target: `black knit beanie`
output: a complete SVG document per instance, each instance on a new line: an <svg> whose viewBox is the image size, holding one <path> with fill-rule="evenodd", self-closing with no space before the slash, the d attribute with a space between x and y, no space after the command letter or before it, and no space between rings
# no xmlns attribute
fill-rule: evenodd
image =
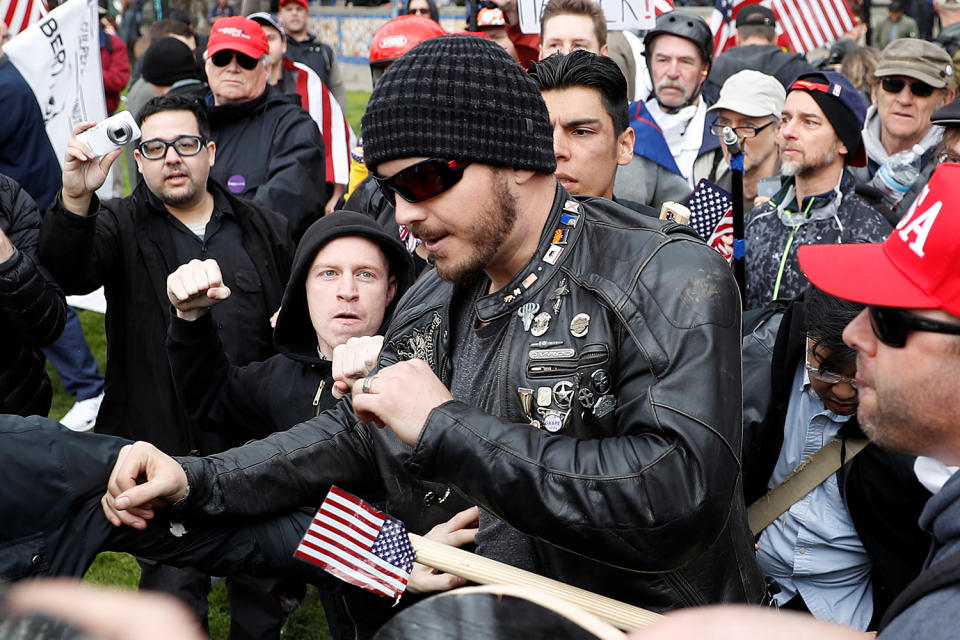
<svg viewBox="0 0 960 640"><path fill-rule="evenodd" d="M488 165L553 173L556 167L552 130L547 110L537 85L499 45L481 36L439 36L419 44L391 65L376 85L362 120L365 163L373 170L382 162L398 158L435 157L449 160L472 161Z"/></svg>
<svg viewBox="0 0 960 640"><path fill-rule="evenodd" d="M145 52L143 56L142 74L144 79L152 84L163 87L171 86L177 81L187 79L199 79L199 71L192 52L186 44L174 37L165 37L152 44Z"/></svg>

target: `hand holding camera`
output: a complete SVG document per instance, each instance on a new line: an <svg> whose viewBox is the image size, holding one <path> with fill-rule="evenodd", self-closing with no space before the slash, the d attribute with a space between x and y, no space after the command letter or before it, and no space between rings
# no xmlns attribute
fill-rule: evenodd
<svg viewBox="0 0 960 640"><path fill-rule="evenodd" d="M65 208L78 215L87 215L92 194L103 185L113 163L122 152L119 146L140 138L140 131L129 112L121 112L99 123L83 122L76 125L73 131L74 137L69 141L66 152L62 178L63 182L62 198Z"/></svg>

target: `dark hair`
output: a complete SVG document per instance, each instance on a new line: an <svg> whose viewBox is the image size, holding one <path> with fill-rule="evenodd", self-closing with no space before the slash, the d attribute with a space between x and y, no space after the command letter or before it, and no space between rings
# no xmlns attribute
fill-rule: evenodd
<svg viewBox="0 0 960 640"><path fill-rule="evenodd" d="M762 24L746 24L735 28L741 40L745 40L753 38L761 38L766 41L772 43L776 42L776 27Z"/></svg>
<svg viewBox="0 0 960 640"><path fill-rule="evenodd" d="M575 50L566 55L556 53L531 65L528 73L535 81L542 92L550 90L578 87L586 87L596 89L600 93L603 106L612 119L615 134L619 136L629 125L629 111L626 80L621 70L613 60L605 56L600 56L584 50Z"/></svg>
<svg viewBox="0 0 960 640"><path fill-rule="evenodd" d="M181 95L169 94L167 95L154 97L146 103L137 116L137 123L140 127L146 118L155 114L167 111L189 111L195 116L199 133L205 138L209 139L211 134L206 107L195 99Z"/></svg>
<svg viewBox="0 0 960 640"><path fill-rule="evenodd" d="M191 14L184 10L176 8L169 8L166 12L166 17L171 20L179 22L188 25L191 29L191 34L193 33L194 19Z"/></svg>
<svg viewBox="0 0 960 640"><path fill-rule="evenodd" d="M150 27L149 34L151 42L156 42L164 37L171 36L192 37L193 34L188 25L180 21L171 19L163 19L155 21Z"/></svg>
<svg viewBox="0 0 960 640"><path fill-rule="evenodd" d="M842 336L844 329L863 309L864 305L834 297L810 285L804 295L804 329L812 342L812 351L820 361L820 371L836 371L853 361L856 356L856 351L844 343Z"/></svg>
<svg viewBox="0 0 960 640"><path fill-rule="evenodd" d="M581 15L590 18L594 24L594 31L600 48L607 44L607 31L606 20L600 4L591 0L551 0L544 6L541 17L541 26L540 35L542 40L546 23L551 18L558 15Z"/></svg>

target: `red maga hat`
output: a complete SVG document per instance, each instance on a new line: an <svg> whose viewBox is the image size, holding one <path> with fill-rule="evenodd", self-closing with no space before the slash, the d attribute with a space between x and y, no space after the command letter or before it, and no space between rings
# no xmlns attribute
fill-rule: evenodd
<svg viewBox="0 0 960 640"><path fill-rule="evenodd" d="M960 210L956 210L960 201L960 164L943 164L937 168L928 184L885 242L868 244L806 245L799 248L800 267L812 284L831 295L868 305L925 309L939 309L960 317L960 218Z"/></svg>
<svg viewBox="0 0 960 640"><path fill-rule="evenodd" d="M254 58L259 58L269 52L269 45L264 31L258 23L245 17L235 17L221 18L215 22L211 30L205 55L209 57L221 50L227 50L239 52Z"/></svg>

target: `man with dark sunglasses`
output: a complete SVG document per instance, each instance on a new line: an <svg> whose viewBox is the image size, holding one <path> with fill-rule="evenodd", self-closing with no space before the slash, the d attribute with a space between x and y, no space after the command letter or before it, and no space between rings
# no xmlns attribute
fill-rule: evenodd
<svg viewBox="0 0 960 640"><path fill-rule="evenodd" d="M76 137L70 141L64 166L62 193L43 219L39 251L41 259L68 294L82 294L104 285L107 302L107 370L105 392L96 427L97 432L145 440L172 454L221 450L235 442L196 429L178 399L165 348L169 303L166 296L166 275L193 259L216 258L237 300L212 311L217 333L231 362L238 365L262 360L274 354L269 318L279 306L294 250L285 220L278 214L236 196L209 176L220 155L206 120L205 109L190 98L175 95L153 98L140 113L141 140L134 154L143 179L129 197L101 202L95 194L120 149L97 159ZM205 618L209 577L197 572L143 562L140 586L177 593L185 598L200 619ZM75 134L92 127L92 122L77 126ZM256 601L239 608L249 614Z"/></svg>
<svg viewBox="0 0 960 640"><path fill-rule="evenodd" d="M857 351L857 380L860 390L859 420L866 434L879 446L896 451L931 457L947 465L960 465L960 439L957 428L957 399L960 394L960 274L955 267L960 250L955 202L956 186L960 180L960 165L946 164L935 170L932 180L884 244L801 248L801 266L813 283L831 293L869 305L844 330L844 340ZM957 525L960 520L960 477L954 474L927 504L919 521L924 530L933 532L934 542L923 573L890 608L880 626L880 638L948 638L956 635L954 602L960 593ZM944 579L938 583L932 581L935 574Z"/></svg>
<svg viewBox="0 0 960 640"><path fill-rule="evenodd" d="M262 27L255 21L242 17L219 19L212 29L205 55L205 68L211 93L207 98L211 130L218 145L218 161L211 171L211 176L234 193L280 213L287 218L295 240L314 221L323 215L326 201L325 146L318 126L301 106L299 96L285 94L279 87L267 85L270 64L268 39Z"/></svg>
<svg viewBox="0 0 960 640"><path fill-rule="evenodd" d="M354 393L335 408L289 430L211 458L173 460L141 442L124 450L103 503L111 522L150 528L136 505L161 496L200 518L214 514L253 515L315 503L333 483L383 486L386 510L417 532L427 531L444 505L466 497L480 506L478 553L629 602L663 611L700 602L758 602L763 590L746 521L740 485L740 318L735 283L726 262L685 227L638 215L603 198L571 196L557 181L549 114L536 85L498 44L473 36L444 36L423 42L394 63L375 88L363 119L365 161L395 204L397 220L420 238L434 265L403 297L385 336L376 372L343 377Z"/></svg>
<svg viewBox="0 0 960 640"><path fill-rule="evenodd" d="M934 111L952 101L956 94L952 81L952 62L945 51L931 42L914 38L899 38L885 47L878 63L872 88L872 105L868 110L863 128L863 137L867 158L867 166L853 170L854 175L860 182L869 182L883 164L890 163L891 156L919 145L923 150L920 164L914 168L919 171L931 160L942 135L942 127L931 124L930 118ZM909 175L903 175L902 180L910 180L903 186L901 193L908 191L912 182ZM914 181L917 174L911 174Z"/></svg>

